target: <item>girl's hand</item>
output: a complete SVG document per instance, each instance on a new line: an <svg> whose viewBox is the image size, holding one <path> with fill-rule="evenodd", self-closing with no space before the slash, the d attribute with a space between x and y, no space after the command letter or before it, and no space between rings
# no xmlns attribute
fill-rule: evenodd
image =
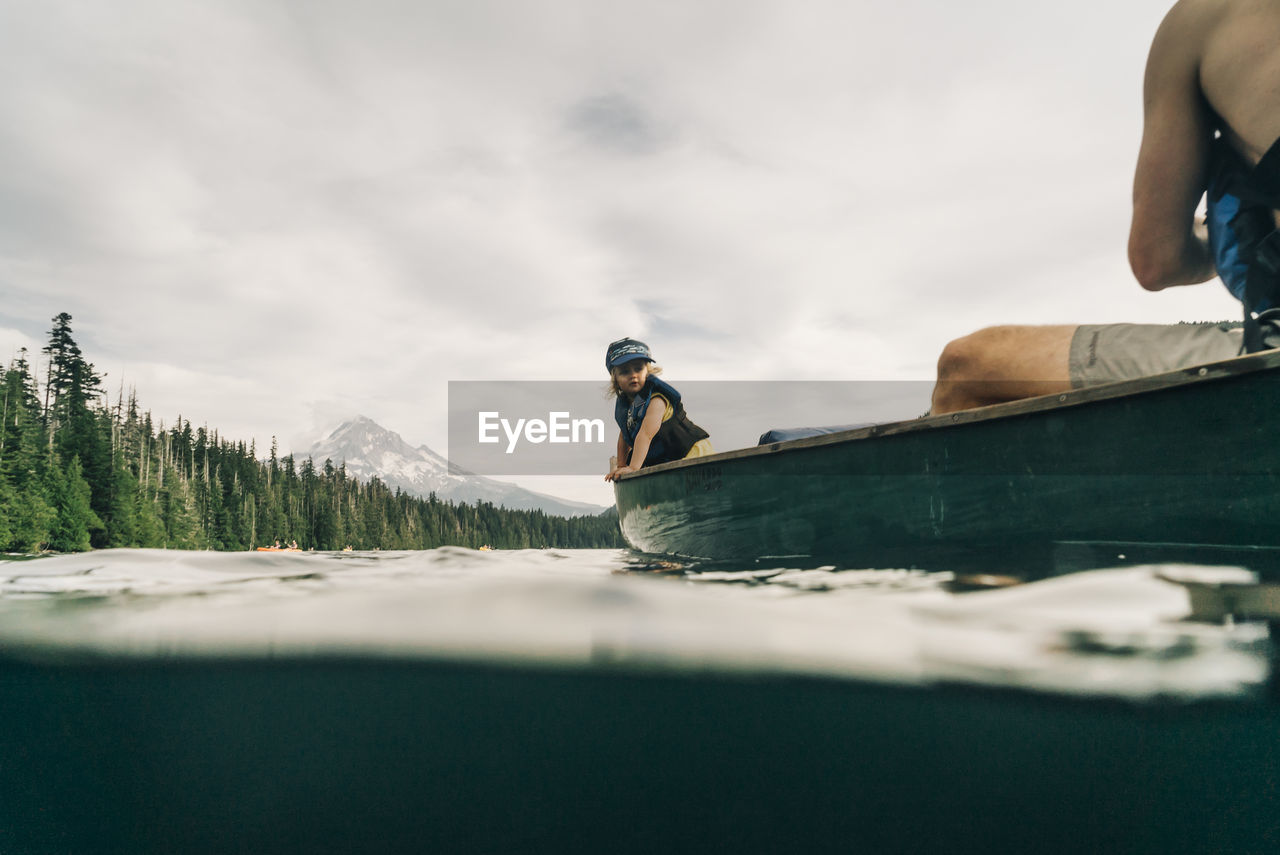
<svg viewBox="0 0 1280 855"><path fill-rule="evenodd" d="M637 471L635 468L629 465L617 466L605 476L605 481L616 481L620 475Z"/></svg>

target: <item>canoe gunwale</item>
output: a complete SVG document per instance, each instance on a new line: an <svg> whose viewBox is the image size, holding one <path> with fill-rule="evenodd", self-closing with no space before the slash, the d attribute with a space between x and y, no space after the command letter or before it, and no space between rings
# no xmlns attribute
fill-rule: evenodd
<svg viewBox="0 0 1280 855"><path fill-rule="evenodd" d="M1190 367L1160 374L964 410L953 413L874 425L828 434L732 450L702 457L660 464L622 475L618 481L628 481L676 469L718 464L741 459L872 439L880 437L940 429L1012 418L1026 414L1068 409L1093 402L1141 395L1280 368L1280 349Z"/></svg>

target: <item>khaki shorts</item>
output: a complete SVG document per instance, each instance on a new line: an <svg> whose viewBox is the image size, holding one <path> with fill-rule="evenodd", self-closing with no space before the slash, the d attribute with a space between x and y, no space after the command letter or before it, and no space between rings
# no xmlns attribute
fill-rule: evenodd
<svg viewBox="0 0 1280 855"><path fill-rule="evenodd" d="M1135 324L1085 325L1078 327L1071 342L1069 360L1070 379L1074 388L1143 377L1234 357L1243 353L1243 331L1240 322L1186 323L1171 325Z"/></svg>

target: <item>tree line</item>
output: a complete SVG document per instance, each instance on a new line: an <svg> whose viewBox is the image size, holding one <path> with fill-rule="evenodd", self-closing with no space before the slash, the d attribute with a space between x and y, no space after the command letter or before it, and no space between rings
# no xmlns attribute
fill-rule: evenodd
<svg viewBox="0 0 1280 855"><path fill-rule="evenodd" d="M42 377L38 377L24 348L0 373L0 552L80 551L114 547L237 550L295 542L304 549L426 549L444 545L505 548L586 548L623 546L615 516L563 518L536 511L511 510L483 502L473 505L413 496L390 488L375 477L364 483L327 459L319 469L310 458L279 457L274 438L268 456L259 461L254 443L232 442L179 416L170 429L139 408L134 392L109 404L99 375L74 341L69 313L54 317Z"/></svg>

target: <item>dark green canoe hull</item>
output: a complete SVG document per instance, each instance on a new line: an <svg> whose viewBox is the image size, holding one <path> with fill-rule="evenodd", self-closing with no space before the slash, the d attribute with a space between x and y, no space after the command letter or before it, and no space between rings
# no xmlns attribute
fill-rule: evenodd
<svg viewBox="0 0 1280 855"><path fill-rule="evenodd" d="M1161 376L941 416L765 446L649 468L616 482L615 491L622 532L632 546L642 551L714 559L800 556L838 561L857 560L869 550L976 544L1015 546L1064 540L1280 546L1280 444L1276 443L1275 414L1280 407L1280 354L1266 353Z"/></svg>

